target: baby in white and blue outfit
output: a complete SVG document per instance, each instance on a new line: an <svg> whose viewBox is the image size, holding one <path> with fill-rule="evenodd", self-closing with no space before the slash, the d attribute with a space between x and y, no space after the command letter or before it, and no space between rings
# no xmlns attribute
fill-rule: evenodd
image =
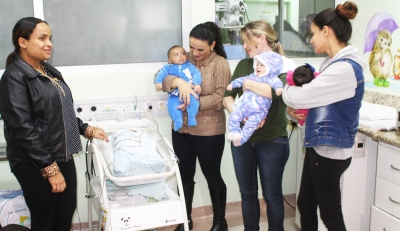
<svg viewBox="0 0 400 231"><path fill-rule="evenodd" d="M194 85L194 91L199 95L201 92L201 74L196 67L187 60L186 52L183 47L179 46L174 46L169 49L168 54L168 62L157 74L155 80L156 90L162 90L162 83L166 76L170 75L178 77ZM174 122L174 130L177 131L181 128L183 124L182 115L182 110L178 109L178 108L182 103L179 98L179 92L177 88L169 92L168 107L168 111L171 118ZM197 126L196 117L197 113L199 109L199 99L196 99L192 94L190 100L190 105L187 105L188 122L188 126Z"/></svg>
<svg viewBox="0 0 400 231"><path fill-rule="evenodd" d="M234 104L234 108L229 118L229 128L228 139L232 141L234 146L240 146L247 141L257 128L258 126L266 117L272 102L272 99L260 96L250 90L246 90L243 94ZM238 78L233 81L228 85L227 90L232 90L232 88L241 88L245 80L250 80L258 82L267 83L274 89L277 95L281 95L283 90L284 85L278 77L281 72L283 64L282 56L277 53L271 51L269 52L265 52L254 57L254 68L255 72L249 76ZM240 123L244 120L246 120L244 126L240 129Z"/></svg>

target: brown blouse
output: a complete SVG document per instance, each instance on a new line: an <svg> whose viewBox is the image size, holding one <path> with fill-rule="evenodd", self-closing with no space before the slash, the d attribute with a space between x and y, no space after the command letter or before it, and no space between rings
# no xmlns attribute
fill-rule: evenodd
<svg viewBox="0 0 400 231"><path fill-rule="evenodd" d="M226 120L223 103L224 94L227 86L230 82L231 78L231 71L227 60L219 55L214 51L212 51L209 57L205 60L199 62L194 59L192 53L188 52L188 60L198 68L201 73L202 81L200 98L200 106L199 111L196 117L197 126L187 126L187 112L183 111L183 127L177 132L200 136L210 136L224 134L226 131ZM163 90L167 92L171 90L172 83L176 76L167 76L163 83Z"/></svg>

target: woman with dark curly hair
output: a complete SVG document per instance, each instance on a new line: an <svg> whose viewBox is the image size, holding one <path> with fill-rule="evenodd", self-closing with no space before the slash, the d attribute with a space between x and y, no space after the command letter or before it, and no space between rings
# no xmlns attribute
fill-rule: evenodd
<svg viewBox="0 0 400 231"><path fill-rule="evenodd" d="M167 76L163 82L163 90L168 92L178 87L180 98L184 103L179 108L183 111L183 126L177 131L172 130L172 141L174 150L180 161L179 166L182 178L183 189L186 203L186 207L189 223L189 228L192 229L193 225L191 217L192 203L194 192L194 177L196 169L196 159L198 159L202 171L207 181L212 203L214 213L212 231L227 231L228 227L225 217L226 197L227 191L225 183L221 176L220 167L225 143L226 121L223 103L223 98L226 87L230 83L231 75L230 68L226 58L226 54L223 46L219 27L214 22L207 22L196 25L191 31L189 35L189 41L190 51L187 55L188 60L197 67L201 73L202 79L199 110L196 116L197 126L188 126L188 120L185 106L190 104L190 95L197 97L192 85L184 80L175 76ZM184 229L181 223L175 230L179 231Z"/></svg>

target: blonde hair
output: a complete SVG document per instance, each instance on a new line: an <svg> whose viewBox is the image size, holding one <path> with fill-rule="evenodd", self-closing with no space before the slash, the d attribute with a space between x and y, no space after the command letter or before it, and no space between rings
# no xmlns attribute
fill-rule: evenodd
<svg viewBox="0 0 400 231"><path fill-rule="evenodd" d="M247 43L252 46L254 46L258 49L257 44L255 40L254 41L254 37L259 37L264 34L269 47L275 52L283 56L285 55L282 47L278 40L274 30L272 26L267 21L263 20L258 20L256 21L252 21L247 23L240 31L241 38Z"/></svg>

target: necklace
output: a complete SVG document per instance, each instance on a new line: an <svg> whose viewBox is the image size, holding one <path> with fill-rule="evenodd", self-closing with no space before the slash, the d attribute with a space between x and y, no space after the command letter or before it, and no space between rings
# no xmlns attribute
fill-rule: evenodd
<svg viewBox="0 0 400 231"><path fill-rule="evenodd" d="M45 70L43 66L41 64L40 67L41 70L35 68L33 68L37 71L43 76L48 78L55 87L56 85L56 89L57 87L63 94L65 98L65 93L63 89L59 83L60 80L56 77L53 78L47 75L44 70Z"/></svg>

